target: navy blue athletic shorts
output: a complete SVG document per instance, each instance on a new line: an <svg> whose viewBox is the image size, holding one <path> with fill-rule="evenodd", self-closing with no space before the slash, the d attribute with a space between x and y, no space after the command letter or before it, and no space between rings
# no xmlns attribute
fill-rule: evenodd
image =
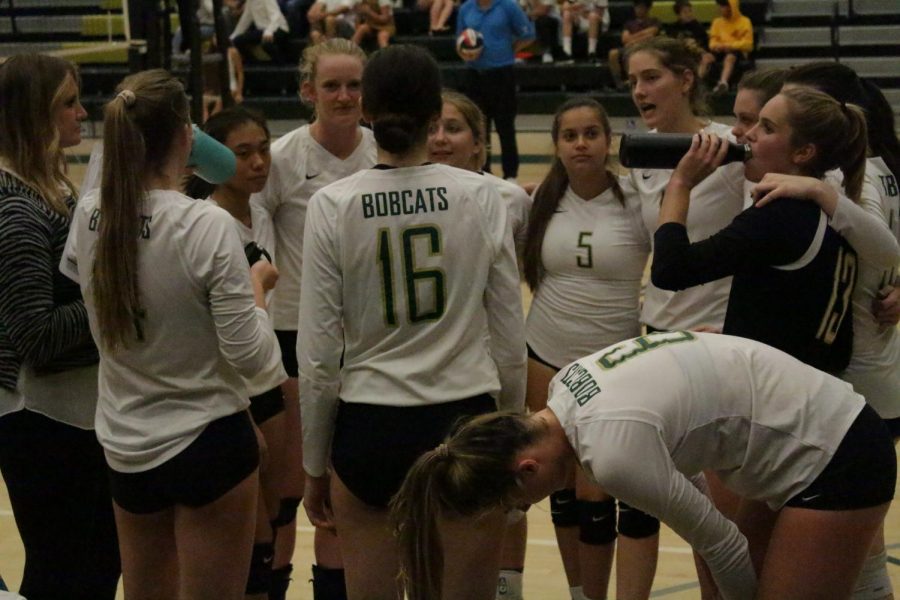
<svg viewBox="0 0 900 600"><path fill-rule="evenodd" d="M296 352L297 338L297 331L281 330L274 330L280 347L283 365L289 377L294 378L298 378L298 361Z"/></svg>
<svg viewBox="0 0 900 600"><path fill-rule="evenodd" d="M339 402L332 448L332 468L349 490L364 503L374 507L385 508L400 487L409 469L423 453L438 446L460 420L496 410L496 402L490 395L484 394L467 399L425 406L401 407Z"/></svg>
<svg viewBox="0 0 900 600"><path fill-rule="evenodd" d="M220 418L208 424L200 436L181 452L161 465L146 471L127 473L109 470L112 496L118 506L131 513L146 514L157 512L178 505L197 507L203 506L221 497L251 474L259 466L259 450L257 440L247 410Z"/></svg>
<svg viewBox="0 0 900 600"><path fill-rule="evenodd" d="M873 507L892 501L894 494L897 471L896 456L891 435L886 425L870 406L866 404L845 435L828 465L808 487L788 501L784 506L822 510L849 510Z"/></svg>
<svg viewBox="0 0 900 600"><path fill-rule="evenodd" d="M250 397L250 412L254 422L259 425L285 410L284 398L280 386L254 396Z"/></svg>

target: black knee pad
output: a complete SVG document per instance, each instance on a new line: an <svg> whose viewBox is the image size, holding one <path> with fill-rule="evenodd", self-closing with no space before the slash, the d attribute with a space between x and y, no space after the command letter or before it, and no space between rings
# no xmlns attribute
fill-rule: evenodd
<svg viewBox="0 0 900 600"><path fill-rule="evenodd" d="M302 498L285 497L280 500L279 513L271 523L272 528L276 529L289 524L294 521Z"/></svg>
<svg viewBox="0 0 900 600"><path fill-rule="evenodd" d="M594 545L605 545L613 542L617 538L616 527L616 502L613 498L605 501L578 501L579 517L579 541L585 544Z"/></svg>
<svg viewBox="0 0 900 600"><path fill-rule="evenodd" d="M246 594L251 595L267 593L270 587L274 554L274 544L269 542L254 544L252 551L250 569L246 589Z"/></svg>
<svg viewBox="0 0 900 600"><path fill-rule="evenodd" d="M293 568L291 564L272 570L268 596L269 600L285 600L287 591L291 580L291 574Z"/></svg>
<svg viewBox="0 0 900 600"><path fill-rule="evenodd" d="M658 533L660 526L659 520L652 516L628 505L620 501L619 506L618 531L620 534L633 539L639 539L649 537Z"/></svg>
<svg viewBox="0 0 900 600"><path fill-rule="evenodd" d="M574 527L579 525L579 516L578 503L576 498L574 489L564 489L553 493L550 497L551 518L555 527Z"/></svg>
<svg viewBox="0 0 900 600"><path fill-rule="evenodd" d="M314 564L312 567L313 600L347 600L347 596L344 573L344 569L340 569L324 568Z"/></svg>

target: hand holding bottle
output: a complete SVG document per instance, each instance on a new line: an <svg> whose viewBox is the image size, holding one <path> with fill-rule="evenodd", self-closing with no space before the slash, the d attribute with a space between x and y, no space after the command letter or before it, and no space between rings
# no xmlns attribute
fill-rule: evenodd
<svg viewBox="0 0 900 600"><path fill-rule="evenodd" d="M668 187L681 186L688 190L692 189L718 168L722 163L729 149L728 141L713 134L699 133L694 136L689 150L680 160L673 173Z"/></svg>

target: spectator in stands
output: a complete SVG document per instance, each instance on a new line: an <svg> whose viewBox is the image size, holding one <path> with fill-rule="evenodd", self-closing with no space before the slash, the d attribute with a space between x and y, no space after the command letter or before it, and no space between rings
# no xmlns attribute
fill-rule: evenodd
<svg viewBox="0 0 900 600"><path fill-rule="evenodd" d="M203 68L204 91L203 118L204 123L208 117L219 112L224 108L222 100L224 85L221 79L218 64L214 63L204 63ZM234 102L238 104L243 102L244 75L243 62L239 50L229 45L226 55L228 63L228 79L227 83Z"/></svg>
<svg viewBox="0 0 900 600"><path fill-rule="evenodd" d="M693 8L690 0L675 0L673 9L677 17L676 21L663 27L665 34L673 38L681 40L689 47L696 48L702 53L698 72L701 79L705 78L710 66L715 60L714 55L706 50L709 45L709 38L706 28L694 17Z"/></svg>
<svg viewBox="0 0 900 600"><path fill-rule="evenodd" d="M313 0L278 0L279 7L284 15L288 23L290 35L295 38L300 39L308 38L309 33L309 24L307 18L307 13L313 4Z"/></svg>
<svg viewBox="0 0 900 600"><path fill-rule="evenodd" d="M213 4L212 0L200 0L199 7L196 11L196 18L199 25L200 35L201 40L205 41L213 38L215 34ZM180 18L180 25L173 35L172 40L172 50L173 54L186 53L189 49L189 35L185 35L184 26L185 21ZM181 10L182 5L190 3L179 2L179 9Z"/></svg>
<svg viewBox="0 0 900 600"><path fill-rule="evenodd" d="M310 8L307 14L310 30L310 43L314 45L336 37L351 39L355 31L355 23L352 0L318 0Z"/></svg>
<svg viewBox="0 0 900 600"><path fill-rule="evenodd" d="M491 121L495 122L501 146L503 175L505 179L515 180L518 174L519 158L515 132L515 119L517 110L516 83L514 70L515 52L529 43L535 38L534 26L519 6L514 0L466 0L461 7L457 18L456 31L457 37L465 28L472 28L480 32L484 38L483 48L476 50L459 49L459 55L467 64L465 92L484 112L486 119L486 139L490 139ZM490 172L490 150L488 150L484 171Z"/></svg>
<svg viewBox="0 0 900 600"><path fill-rule="evenodd" d="M652 0L634 0L634 18L626 22L621 35L622 47L627 48L633 45L656 36L660 30L659 22L654 18L649 16L652 5ZM621 48L615 48L609 51L608 62L614 85L619 89L624 88L622 55Z"/></svg>
<svg viewBox="0 0 900 600"><path fill-rule="evenodd" d="M254 60L253 49L260 44L267 55L276 63L285 63L285 47L288 37L289 28L286 20L275 0L246 0L240 17L230 37L231 41L245 59Z"/></svg>
<svg viewBox="0 0 900 600"><path fill-rule="evenodd" d="M396 32L396 27L393 14L392 0L360 0L356 7L357 22L352 41L360 46L374 35L379 49L387 47Z"/></svg>
<svg viewBox="0 0 900 600"><path fill-rule="evenodd" d="M446 24L451 15L456 4L455 0L419 0L416 4L419 9L429 12L429 35L433 35L437 33L447 33L451 28Z"/></svg>
<svg viewBox="0 0 900 600"><path fill-rule="evenodd" d="M570 60L572 53L572 41L573 33L576 29L580 31L587 31L588 41L588 60L597 60L597 45L600 31L606 31L609 27L608 0L568 0L563 3L562 8L563 23L562 44L565 57Z"/></svg>
<svg viewBox="0 0 900 600"><path fill-rule="evenodd" d="M750 19L742 15L739 8L739 0L716 0L721 16L713 20L710 31L709 49L722 63L722 68L719 80L713 90L713 94L720 94L729 90L729 82L739 58L748 59L750 53L753 49L753 28Z"/></svg>
<svg viewBox="0 0 900 600"><path fill-rule="evenodd" d="M520 5L534 24L537 41L542 50L542 63L552 63L560 52L559 33L559 26L561 20L559 6L556 0L521 0Z"/></svg>

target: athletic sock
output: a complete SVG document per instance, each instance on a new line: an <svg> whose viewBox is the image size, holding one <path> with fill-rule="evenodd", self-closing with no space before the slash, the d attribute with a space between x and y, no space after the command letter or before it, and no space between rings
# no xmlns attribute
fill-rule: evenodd
<svg viewBox="0 0 900 600"><path fill-rule="evenodd" d="M313 564L312 569L313 577L312 581L313 585L313 594L314 600L347 600L347 596L345 580L344 569L340 568L325 568Z"/></svg>
<svg viewBox="0 0 900 600"><path fill-rule="evenodd" d="M287 591L291 580L291 573L293 568L290 563L285 566L272 570L269 593L269 600L285 600Z"/></svg>
<svg viewBox="0 0 900 600"><path fill-rule="evenodd" d="M569 36L562 36L562 46L564 53L568 56L572 56L572 38Z"/></svg>
<svg viewBox="0 0 900 600"><path fill-rule="evenodd" d="M886 550L883 549L879 554L869 556L864 563L850 600L879 600L891 596L892 590L891 580L887 570L887 559Z"/></svg>
<svg viewBox="0 0 900 600"><path fill-rule="evenodd" d="M583 587L579 585L580 586L574 586L569 588L570 595L572 600L587 600L586 596L585 596L583 591Z"/></svg>
<svg viewBox="0 0 900 600"><path fill-rule="evenodd" d="M507 569L502 569L499 573L496 600L523 600L522 591L523 593L523 575L522 571Z"/></svg>

